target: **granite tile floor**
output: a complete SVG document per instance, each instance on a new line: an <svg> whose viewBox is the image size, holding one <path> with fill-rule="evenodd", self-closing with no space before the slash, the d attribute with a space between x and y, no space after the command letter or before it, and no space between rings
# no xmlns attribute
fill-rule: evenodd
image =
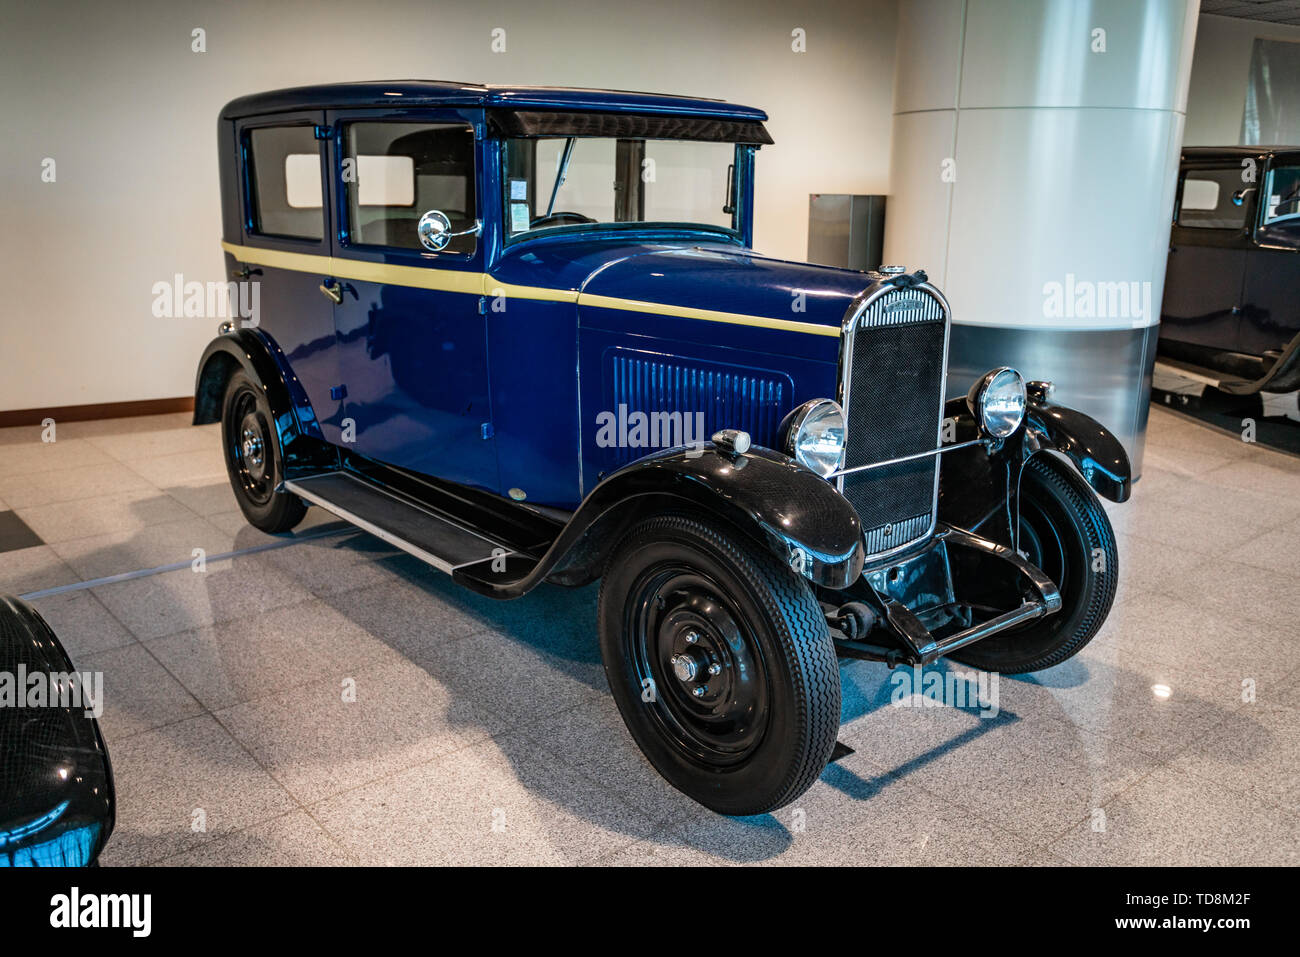
<svg viewBox="0 0 1300 957"><path fill-rule="evenodd" d="M56 443L43 443L39 428L0 429L0 506L42 542L0 552L0 592L25 594L138 570L148 574L35 599L80 668L104 672L106 706L103 727L116 771L120 813L104 864L342 865L363 863L732 864L1300 864L1300 668L1295 546L1300 537L1300 462L1154 407L1143 477L1130 504L1108 507L1120 542L1123 586L1107 626L1080 656L1048 672L998 681L997 708L893 707L891 675L883 666L845 661L842 741L851 747L795 805L770 816L727 820L694 804L662 781L634 747L607 693L594 633L595 587L569 591L548 586L517 602L498 604L459 589L440 574L314 508L293 535L271 538L246 525L227 484L214 426L192 428L185 414L60 425Z"/></svg>

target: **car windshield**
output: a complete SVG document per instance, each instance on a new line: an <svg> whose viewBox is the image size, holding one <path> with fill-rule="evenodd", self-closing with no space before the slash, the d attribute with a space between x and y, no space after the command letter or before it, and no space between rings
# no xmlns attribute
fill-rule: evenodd
<svg viewBox="0 0 1300 957"><path fill-rule="evenodd" d="M1267 205L1265 219L1265 225L1284 220L1290 225L1300 224L1300 167L1291 166L1275 168L1269 172L1267 187Z"/></svg>
<svg viewBox="0 0 1300 957"><path fill-rule="evenodd" d="M734 198L735 145L726 142L562 136L506 139L505 234L511 239L543 230L589 228L594 225L645 224L723 230L736 234L738 227Z"/></svg>

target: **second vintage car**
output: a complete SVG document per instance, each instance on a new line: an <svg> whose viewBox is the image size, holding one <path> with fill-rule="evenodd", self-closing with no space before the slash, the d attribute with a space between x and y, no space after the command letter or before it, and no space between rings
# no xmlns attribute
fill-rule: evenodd
<svg viewBox="0 0 1300 957"><path fill-rule="evenodd" d="M1219 390L1235 395L1252 395L1262 391L1284 393L1300 389L1300 165L1300 147L1235 146L1186 148L1182 153L1164 292L1158 352L1164 364L1215 385Z"/></svg>
<svg viewBox="0 0 1300 957"><path fill-rule="evenodd" d="M1051 667L1078 652L1108 615L1119 573L1114 536L1096 494L1120 502L1130 494L1129 462L1119 442L1094 420L1050 401L1050 386L1005 367L988 371L965 395L944 401L950 306L921 271L859 272L778 260L753 252L755 154L771 141L762 111L706 99L608 91L395 81L309 87L248 96L226 105L218 123L224 252L235 283L257 285L256 312L231 321L198 362L195 422L220 422L230 479L247 520L270 533L291 530L311 503L326 508L493 598L518 598L545 582L575 586L601 579L597 630L609 685L632 737L666 780L713 810L746 816L790 803L822 773L835 747L841 712L839 656L915 666L949 656L981 669L1021 673Z"/></svg>

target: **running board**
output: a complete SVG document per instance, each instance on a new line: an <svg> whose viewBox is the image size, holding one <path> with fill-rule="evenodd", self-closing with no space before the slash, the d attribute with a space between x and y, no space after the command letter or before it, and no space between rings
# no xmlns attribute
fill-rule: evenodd
<svg viewBox="0 0 1300 957"><path fill-rule="evenodd" d="M409 496L349 471L337 470L308 477L285 480L283 488L310 503L317 505L441 571L452 574L458 569L483 563L500 565L508 562L517 568L523 559L531 564L532 560L443 512L416 501Z"/></svg>

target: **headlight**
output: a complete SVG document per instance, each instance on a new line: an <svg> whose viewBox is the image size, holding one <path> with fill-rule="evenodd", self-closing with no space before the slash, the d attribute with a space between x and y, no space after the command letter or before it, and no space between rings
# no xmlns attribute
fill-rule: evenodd
<svg viewBox="0 0 1300 957"><path fill-rule="evenodd" d="M967 396L968 405L984 433L996 439L1006 439L1018 429L1024 418L1026 406L1026 389L1023 377L1014 369L1004 367L987 372L973 386Z"/></svg>
<svg viewBox="0 0 1300 957"><path fill-rule="evenodd" d="M843 412L837 403L829 399L813 399L798 407L786 417L781 426L780 435L782 449L801 464L825 477L838 469L843 459L846 433Z"/></svg>

